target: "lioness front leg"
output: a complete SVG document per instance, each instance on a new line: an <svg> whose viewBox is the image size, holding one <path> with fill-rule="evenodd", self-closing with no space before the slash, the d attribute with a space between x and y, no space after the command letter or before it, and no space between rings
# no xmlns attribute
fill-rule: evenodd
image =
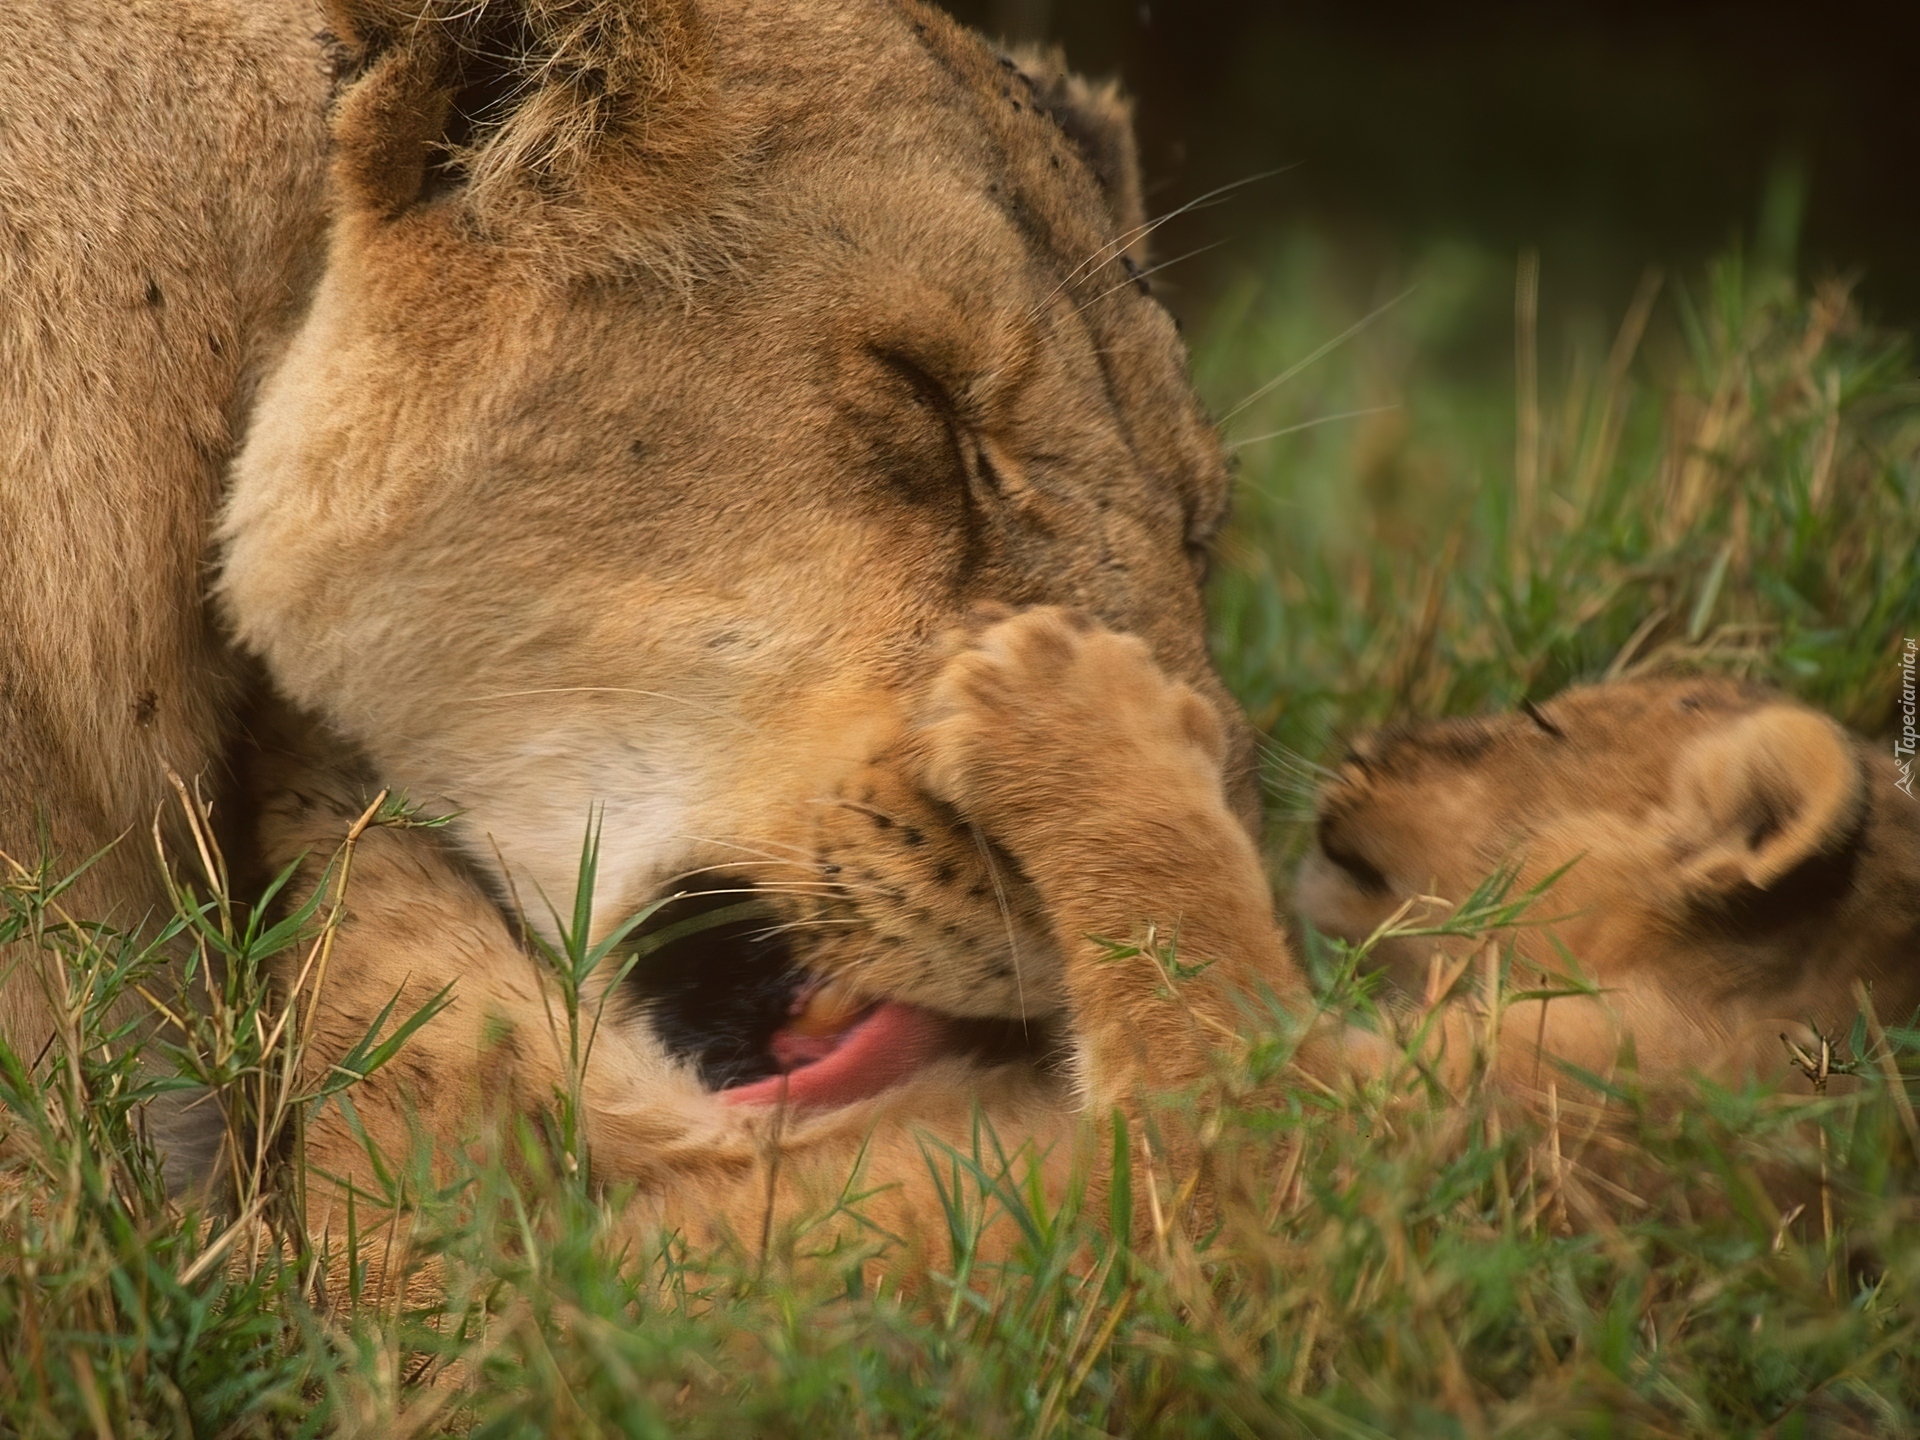
<svg viewBox="0 0 1920 1440"><path fill-rule="evenodd" d="M1098 1113L1115 1104L1132 1111L1142 1091L1184 1088L1209 1074L1217 1051L1241 1028L1241 999L1264 988L1304 1003L1308 993L1274 918L1269 890L1254 842L1230 811L1223 784L1224 738L1219 716L1197 692L1162 673L1143 641L1096 627L1067 611L1044 607L993 624L937 678L923 731L924 785L969 818L1014 857L1041 895L1061 954L1084 1099ZM1104 941L1146 941L1176 943L1181 979L1148 960L1116 963Z"/></svg>

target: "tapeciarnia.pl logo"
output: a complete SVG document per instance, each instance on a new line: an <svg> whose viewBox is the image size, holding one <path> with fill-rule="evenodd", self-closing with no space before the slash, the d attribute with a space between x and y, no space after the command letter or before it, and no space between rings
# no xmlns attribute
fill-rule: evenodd
<svg viewBox="0 0 1920 1440"><path fill-rule="evenodd" d="M1894 745L1894 758L1900 775L1896 786L1910 797L1914 796L1914 756L1920 741L1920 730L1916 723L1916 664L1920 657L1920 641L1908 637L1904 643L1901 666L1900 710L1902 723Z"/></svg>

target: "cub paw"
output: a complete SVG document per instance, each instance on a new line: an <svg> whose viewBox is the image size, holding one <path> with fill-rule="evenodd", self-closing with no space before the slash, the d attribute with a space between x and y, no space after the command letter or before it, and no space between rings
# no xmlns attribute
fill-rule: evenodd
<svg viewBox="0 0 1920 1440"><path fill-rule="evenodd" d="M946 664L930 688L920 731L922 785L1019 852L1035 834L1125 825L1131 817L1160 807L1172 792L1221 805L1225 731L1215 709L1197 692L1163 673L1143 641L1099 627L1073 612L1052 607L1027 610L993 624Z"/></svg>

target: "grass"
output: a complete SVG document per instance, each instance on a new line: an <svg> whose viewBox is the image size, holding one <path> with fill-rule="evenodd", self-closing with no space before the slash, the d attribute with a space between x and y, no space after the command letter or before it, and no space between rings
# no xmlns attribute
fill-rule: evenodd
<svg viewBox="0 0 1920 1440"><path fill-rule="evenodd" d="M1354 729L1395 716L1472 712L1545 697L1570 682L1676 663L1724 669L1781 685L1869 734L1890 728L1902 640L1920 626L1920 381L1905 338L1876 332L1858 316L1840 282L1801 292L1778 267L1729 255L1703 277L1649 277L1609 331L1575 313L1555 332L1539 325L1541 276L1524 256L1517 277L1482 254L1437 249L1374 299L1345 300L1334 262L1306 235L1230 293L1199 355L1203 389L1218 397L1248 395L1335 336L1352 338L1243 410L1224 405L1241 462L1238 513L1215 592L1214 646L1230 684L1274 743L1278 783Z"/></svg>
<svg viewBox="0 0 1920 1440"><path fill-rule="evenodd" d="M44 1057L0 1055L0 1121L12 1147L0 1188L0 1435L615 1435L1776 1436L1920 1433L1920 1144L1909 1094L1920 1075L1920 1033L1859 1029L1841 1049L1855 1081L1820 1099L1704 1088L1680 1109L1617 1094L1615 1129L1508 1108L1477 1082L1444 1096L1416 1068L1352 1097L1290 1089L1284 1103L1230 1107L1212 1148L1246 1173L1202 1241L1159 1229L1136 1246L1076 1204L1042 1205L987 1134L970 1153L931 1155L949 1195L945 1273L906 1293L799 1230L760 1256L622 1239L566 1121L513 1135L518 1162L421 1195L415 1240L432 1283L401 1301L313 1293L324 1264L300 1231L292 1153L311 1107L342 1101L295 1085L299 1023L265 1009L260 966L290 945L322 960L334 888L285 926L224 902L217 854L182 863L178 915L166 935L134 939L68 919L55 873L15 873L0 886L0 935L56 953L68 1024ZM1239 506L1215 583L1215 643L1228 679L1270 739L1281 818L1302 799L1299 776L1355 727L1390 716L1503 706L1580 678L1670 662L1729 668L1782 683L1869 732L1888 726L1897 644L1920 620L1920 384L1903 344L1862 324L1837 287L1799 292L1777 267L1729 259L1707 276L1653 286L1607 329L1539 311L1533 270L1438 250L1373 295L1303 236L1228 294L1198 342L1200 383L1242 443ZM169 1201L141 1117L161 1091L214 1097L236 1137L235 1205L217 1217ZM194 1019L136 1058L109 1017L133 985L158 990L161 944L194 951ZM1351 978L1363 955L1329 944L1313 956L1341 1004L1366 1005ZM1248 1085L1278 1073L1288 1049L1276 1019L1241 1057ZM1525 901L1492 888L1452 922L1476 934ZM568 940L546 957L562 984L604 957ZM977 1243L988 1220L1020 1237L1009 1264L987 1265ZM1131 1196L1164 1195L1171 1178L1123 1151ZM392 1054L370 1035L357 1069ZM1825 1153L1827 1195L1806 1184ZM411 823L385 806L367 824Z"/></svg>

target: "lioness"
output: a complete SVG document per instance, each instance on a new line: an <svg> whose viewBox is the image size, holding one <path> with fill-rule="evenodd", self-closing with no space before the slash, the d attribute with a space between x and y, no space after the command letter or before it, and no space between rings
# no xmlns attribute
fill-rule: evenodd
<svg viewBox="0 0 1920 1440"><path fill-rule="evenodd" d="M1674 1077L1697 1069L1729 1078L1782 1073L1791 1059L1782 1032L1817 1057L1815 1034L1843 1036L1858 1010L1857 985L1886 1024L1905 1023L1920 1003L1920 808L1898 790L1892 759L1807 707L1767 688L1698 675L1578 687L1514 715L1407 725L1361 737L1318 797L1316 844L1301 867L1295 899L1301 914L1324 932L1359 942L1414 896L1462 901L1489 875L1510 866L1520 892L1566 868L1516 932L1515 988L1538 988L1541 975L1571 977L1569 958L1601 994L1524 1003L1512 1010L1500 1044L1502 1070L1523 1085L1557 1074L1552 1057L1605 1073L1630 1039L1642 1075ZM1404 995L1422 996L1435 969L1435 951L1458 952L1464 942L1390 937L1374 953Z"/></svg>
<svg viewBox="0 0 1920 1440"><path fill-rule="evenodd" d="M308 880L377 787L456 816L444 838L375 829L362 839L309 1063L334 1063L397 992L401 1011L453 981L452 1004L356 1102L371 1135L391 1152L419 1118L444 1146L486 1114L547 1103L561 1077L551 1003L517 929L556 934L572 907L583 831L598 827L595 937L667 895L649 955L599 1013L585 1117L599 1167L675 1218L738 1227L762 1205L776 1149L786 1187L838 1184L869 1130L875 1166L925 1173L906 1121L960 1137L976 1103L1016 1135L1058 1139L1072 1120L1205 1075L1246 991L1300 994L1257 861L1251 736L1206 659L1198 579L1228 488L1220 445L1188 386L1182 342L1138 274L1146 233L1123 103L1043 63L1021 65L912 0L334 0L318 15L297 0L32 1L10 17L0 142L0 431L7 439L0 602L16 637L0 656L0 848L25 861L46 835L69 858L150 827L174 773L221 778L245 704L257 753L223 802L238 844L269 869L311 850ZM68 904L130 924L163 902L139 844L116 849ZM1208 968L1175 987L1151 960L1108 964L1093 937L1140 938L1149 926ZM20 975L4 991L6 1033L31 1054L49 1022ZM363 1177L366 1155L336 1115L310 1137L324 1170ZM756 917L700 927L746 892Z"/></svg>

